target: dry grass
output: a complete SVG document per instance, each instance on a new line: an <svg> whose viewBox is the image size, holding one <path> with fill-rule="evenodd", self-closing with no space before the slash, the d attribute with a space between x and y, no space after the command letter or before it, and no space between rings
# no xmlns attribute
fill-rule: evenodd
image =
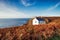
<svg viewBox="0 0 60 40"><path fill-rule="evenodd" d="M6 28L0 29L0 40L60 40L60 19L57 19L47 24L33 25L35 26L31 25L26 25L14 27L10 28Z"/></svg>

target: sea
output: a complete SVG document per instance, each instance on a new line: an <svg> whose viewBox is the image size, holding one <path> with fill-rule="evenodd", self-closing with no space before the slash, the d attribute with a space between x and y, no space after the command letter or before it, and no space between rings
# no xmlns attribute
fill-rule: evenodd
<svg viewBox="0 0 60 40"><path fill-rule="evenodd" d="M8 18L4 19L0 19L0 28L12 27L16 26L20 26L27 23L31 18Z"/></svg>

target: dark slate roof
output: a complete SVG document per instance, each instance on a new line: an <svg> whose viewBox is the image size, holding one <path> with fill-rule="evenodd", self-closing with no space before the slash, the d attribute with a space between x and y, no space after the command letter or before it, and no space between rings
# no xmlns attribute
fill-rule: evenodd
<svg viewBox="0 0 60 40"><path fill-rule="evenodd" d="M43 18L38 18L37 16L37 20L41 21L45 21L45 19Z"/></svg>

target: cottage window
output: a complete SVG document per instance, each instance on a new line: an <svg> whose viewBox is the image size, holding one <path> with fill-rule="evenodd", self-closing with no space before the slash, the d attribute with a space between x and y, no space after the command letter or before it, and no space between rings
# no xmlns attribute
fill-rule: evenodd
<svg viewBox="0 0 60 40"><path fill-rule="evenodd" d="M34 22L37 23L37 21Z"/></svg>
<svg viewBox="0 0 60 40"><path fill-rule="evenodd" d="M40 21L39 23L41 24L45 24L45 21Z"/></svg>

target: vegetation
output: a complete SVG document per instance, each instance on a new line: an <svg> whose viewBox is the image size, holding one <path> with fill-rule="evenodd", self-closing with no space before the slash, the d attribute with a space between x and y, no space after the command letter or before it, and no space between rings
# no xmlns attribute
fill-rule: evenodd
<svg viewBox="0 0 60 40"><path fill-rule="evenodd" d="M0 28L0 40L60 40L60 19L57 19L47 24L34 25L29 25L27 24L20 26L8 28L2 28L4 29Z"/></svg>

